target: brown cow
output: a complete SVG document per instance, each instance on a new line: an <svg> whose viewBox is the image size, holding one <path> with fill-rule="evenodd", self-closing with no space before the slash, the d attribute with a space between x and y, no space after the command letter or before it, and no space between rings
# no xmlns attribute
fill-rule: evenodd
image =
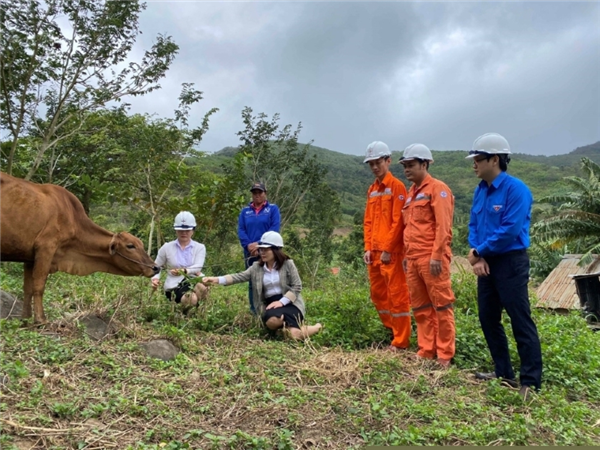
<svg viewBox="0 0 600 450"><path fill-rule="evenodd" d="M23 318L31 318L33 301L35 323L46 322L42 301L48 274L60 271L75 275L87 275L97 271L126 276L142 275L149 278L159 271L152 260L146 253L142 241L126 232L115 234L99 226L88 218L80 201L71 193L62 187L50 184L36 184L0 172L0 233L1 261L24 262L24 299Z"/></svg>

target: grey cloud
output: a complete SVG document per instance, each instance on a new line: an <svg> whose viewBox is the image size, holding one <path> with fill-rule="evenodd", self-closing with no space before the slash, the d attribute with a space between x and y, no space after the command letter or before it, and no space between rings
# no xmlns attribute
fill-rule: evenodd
<svg viewBox="0 0 600 450"><path fill-rule="evenodd" d="M201 3L150 3L142 18L145 41L160 31L172 35L181 48L178 59L163 84L162 92L131 100L134 110L169 115L176 105L181 81L193 81L206 95L197 109L198 122L206 109L219 107L202 147L210 152L238 142L235 134L241 127L240 110L248 104L257 112L281 113L283 123L303 122L302 141L314 139L316 145L347 153L362 153L369 142L378 138L398 149L420 140L437 149L467 148L478 135L492 130L505 134L518 151L552 154L563 153L600 139L600 56L599 3L492 3Z"/></svg>

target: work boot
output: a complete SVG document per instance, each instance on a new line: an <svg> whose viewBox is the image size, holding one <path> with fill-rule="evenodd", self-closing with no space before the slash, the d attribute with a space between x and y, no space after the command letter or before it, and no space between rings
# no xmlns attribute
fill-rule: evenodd
<svg viewBox="0 0 600 450"><path fill-rule="evenodd" d="M532 389L528 386L521 386L520 390L519 391L519 395L522 399L523 401L527 401L531 395Z"/></svg>
<svg viewBox="0 0 600 450"><path fill-rule="evenodd" d="M407 350L407 348L397 347L391 344L383 350L387 351L397 353L403 352Z"/></svg>
<svg viewBox="0 0 600 450"><path fill-rule="evenodd" d="M436 361L439 366L444 369L448 369L449 368L451 364L451 360L449 359L438 358L437 361Z"/></svg>
<svg viewBox="0 0 600 450"><path fill-rule="evenodd" d="M508 379L500 377L497 376L495 372L487 372L489 373L481 372L476 372L475 374L475 378L480 380L489 381L493 379L499 378L501 379L501 383L504 383L513 388L517 388L518 384L516 380L514 379Z"/></svg>

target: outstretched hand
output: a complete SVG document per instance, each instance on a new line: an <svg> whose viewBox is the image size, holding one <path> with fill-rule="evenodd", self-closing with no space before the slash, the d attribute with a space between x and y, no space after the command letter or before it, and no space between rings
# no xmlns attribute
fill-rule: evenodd
<svg viewBox="0 0 600 450"><path fill-rule="evenodd" d="M206 285L206 284L210 285L219 284L219 278L217 277L205 277L203 278L202 279L202 283Z"/></svg>

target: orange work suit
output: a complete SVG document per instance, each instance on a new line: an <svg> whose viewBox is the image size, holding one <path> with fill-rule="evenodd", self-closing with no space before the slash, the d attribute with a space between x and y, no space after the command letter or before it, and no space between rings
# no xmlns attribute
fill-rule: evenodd
<svg viewBox="0 0 600 450"><path fill-rule="evenodd" d="M371 299L375 306L384 326L391 329L393 334L392 346L399 348L408 348L411 331L410 304L404 271L402 265L404 254L402 232L403 234L402 211L406 197L406 189L403 183L388 172L381 183L378 179L369 187L364 218L364 248L371 253L371 264L368 265ZM391 261L387 264L381 263L381 255L384 250L391 254Z"/></svg>
<svg viewBox="0 0 600 450"><path fill-rule="evenodd" d="M409 190L403 212L405 257L407 261L407 280L412 308L417 327L418 355L427 358L438 358L449 361L455 354L455 326L453 308L455 298L451 287L450 270L453 213L454 209L454 197L447 185L428 174L418 188L413 184ZM436 276L430 274L430 260L442 261L442 272Z"/></svg>

